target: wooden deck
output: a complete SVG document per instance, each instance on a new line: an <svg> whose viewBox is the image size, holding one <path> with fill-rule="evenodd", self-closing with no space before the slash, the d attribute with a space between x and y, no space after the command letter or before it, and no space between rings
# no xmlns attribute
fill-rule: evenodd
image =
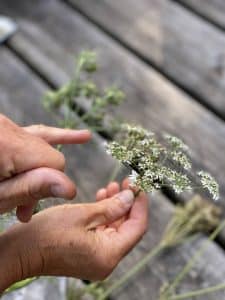
<svg viewBox="0 0 225 300"><path fill-rule="evenodd" d="M206 169L218 179L221 187L221 205L225 213L225 122L225 0L123 0L119 1L95 0L49 0L27 1L0 0L0 12L15 19L20 29L15 36L8 41L7 45L0 46L0 111L21 124L40 123L55 124L57 117L44 111L40 100L45 90L57 87L68 80L73 70L73 55L84 49L95 49L101 56L101 71L97 81L103 86L113 82L125 89L128 100L121 108L119 114L128 121L137 122L154 131L168 131L181 137L193 149L192 156L195 167ZM150 265L124 288L112 295L111 299L126 300L157 300L159 290L163 283L169 282L195 251L205 238L201 237L197 242L180 247L168 255L163 255ZM113 167L113 162L104 152L102 147L103 137L95 135L96 142L88 146L67 147L68 173L75 179L79 188L79 201L91 201L96 190L104 185ZM157 244L174 207L172 201L164 195L160 193L152 197L150 216L150 229L142 241L125 259L114 272L114 278L123 274L151 248ZM221 232L219 244L212 242L196 267L185 280L178 291L182 292L225 282L225 258L223 246L225 245L225 232ZM225 299L225 291L210 295L199 297L200 300Z"/></svg>

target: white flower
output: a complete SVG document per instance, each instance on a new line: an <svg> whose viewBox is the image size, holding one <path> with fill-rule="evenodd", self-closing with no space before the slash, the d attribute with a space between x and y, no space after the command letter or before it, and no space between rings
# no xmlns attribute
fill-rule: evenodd
<svg viewBox="0 0 225 300"><path fill-rule="evenodd" d="M198 174L200 178L201 183L203 187L204 188L208 190L211 195L212 195L214 200L218 200L219 198L219 186L217 182L215 180L209 173L202 171L201 170Z"/></svg>
<svg viewBox="0 0 225 300"><path fill-rule="evenodd" d="M137 186L141 191L150 192L165 187L172 188L177 194L192 189L193 183L185 172L191 168L191 161L184 151L187 151L188 147L178 138L167 134L164 136L164 140L160 143L153 133L149 132L140 126L132 126L126 123L122 128L121 139L117 142L112 142L107 145L107 152L110 153L115 158L133 170L129 177L132 186ZM210 192L215 200L218 199L219 189L218 185L210 174L203 172L199 172L200 179L203 186L205 188Z"/></svg>
<svg viewBox="0 0 225 300"><path fill-rule="evenodd" d="M188 151L189 149L189 147L180 139L174 136L172 136L169 134L164 134L164 137L167 142L175 149L179 149L184 151Z"/></svg>
<svg viewBox="0 0 225 300"><path fill-rule="evenodd" d="M137 179L138 175L139 175L136 171L132 170L131 174L128 176L131 186L135 186Z"/></svg>
<svg viewBox="0 0 225 300"><path fill-rule="evenodd" d="M188 157L183 152L179 151L173 151L172 150L171 155L172 160L176 161L179 164L186 170L192 169L191 168L191 163Z"/></svg>

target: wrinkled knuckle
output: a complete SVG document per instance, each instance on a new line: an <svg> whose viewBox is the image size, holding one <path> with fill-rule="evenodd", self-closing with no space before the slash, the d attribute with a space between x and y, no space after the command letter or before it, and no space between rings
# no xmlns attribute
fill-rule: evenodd
<svg viewBox="0 0 225 300"><path fill-rule="evenodd" d="M43 124L38 124L36 125L32 125L31 128L32 128L36 131L37 129L37 132L41 133L39 134L44 134L46 131L46 126Z"/></svg>
<svg viewBox="0 0 225 300"><path fill-rule="evenodd" d="M106 207L104 213L103 211L104 218L107 222L107 220L112 220L114 215L115 215L115 208L111 206L107 206L109 207Z"/></svg>
<svg viewBox="0 0 225 300"><path fill-rule="evenodd" d="M2 160L0 163L0 175L5 179L10 178L16 174L17 170L16 170L13 158L9 155L3 155Z"/></svg>
<svg viewBox="0 0 225 300"><path fill-rule="evenodd" d="M128 209L127 208L124 202L117 198L114 198L114 203L116 208L117 206L117 209L121 209L119 210L124 211L124 209Z"/></svg>
<svg viewBox="0 0 225 300"><path fill-rule="evenodd" d="M23 195L24 193L24 198L31 199L29 200L33 201L37 202L36 201L41 199L43 196L42 194L41 196L41 191L39 189L35 190L30 186L28 184L27 188L24 188Z"/></svg>
<svg viewBox="0 0 225 300"><path fill-rule="evenodd" d="M106 219L109 219L110 220L114 218L118 213L119 212L124 211L124 206L122 202L118 199L115 198L115 200L114 198L110 204L109 206L108 204L105 210L105 215Z"/></svg>

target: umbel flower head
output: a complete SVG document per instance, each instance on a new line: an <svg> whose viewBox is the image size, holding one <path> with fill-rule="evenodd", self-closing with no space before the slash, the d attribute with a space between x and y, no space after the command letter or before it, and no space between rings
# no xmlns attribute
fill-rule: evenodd
<svg viewBox="0 0 225 300"><path fill-rule="evenodd" d="M134 126L127 124L123 124L121 128L121 135L118 142L114 141L107 144L107 152L126 166L132 170L130 176L131 185L138 187L141 191L150 192L163 187L170 187L178 194L185 191L192 190L194 184L186 172L191 170L192 166L190 159L188 156L188 146L184 144L182 140L168 134L164 135L160 143L154 133L148 131L140 126ZM219 188L217 183L212 176L205 172L201 171L197 175L199 176L201 187L207 190L212 196L215 201L219 198Z"/></svg>

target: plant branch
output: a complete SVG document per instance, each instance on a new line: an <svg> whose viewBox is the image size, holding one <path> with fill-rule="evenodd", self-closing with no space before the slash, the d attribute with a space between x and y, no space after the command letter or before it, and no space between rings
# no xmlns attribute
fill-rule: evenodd
<svg viewBox="0 0 225 300"><path fill-rule="evenodd" d="M218 285L206 288L195 291L190 292L174 296L169 299L170 300L179 300L188 299L192 297L196 297L204 295L215 292L225 289L225 283L223 283Z"/></svg>
<svg viewBox="0 0 225 300"><path fill-rule="evenodd" d="M132 277L142 269L144 268L149 261L161 252L161 251L165 248L160 246L162 245L159 245L151 251L143 258L131 269L123 276L110 287L100 296L98 300L104 300L114 291L118 289Z"/></svg>

